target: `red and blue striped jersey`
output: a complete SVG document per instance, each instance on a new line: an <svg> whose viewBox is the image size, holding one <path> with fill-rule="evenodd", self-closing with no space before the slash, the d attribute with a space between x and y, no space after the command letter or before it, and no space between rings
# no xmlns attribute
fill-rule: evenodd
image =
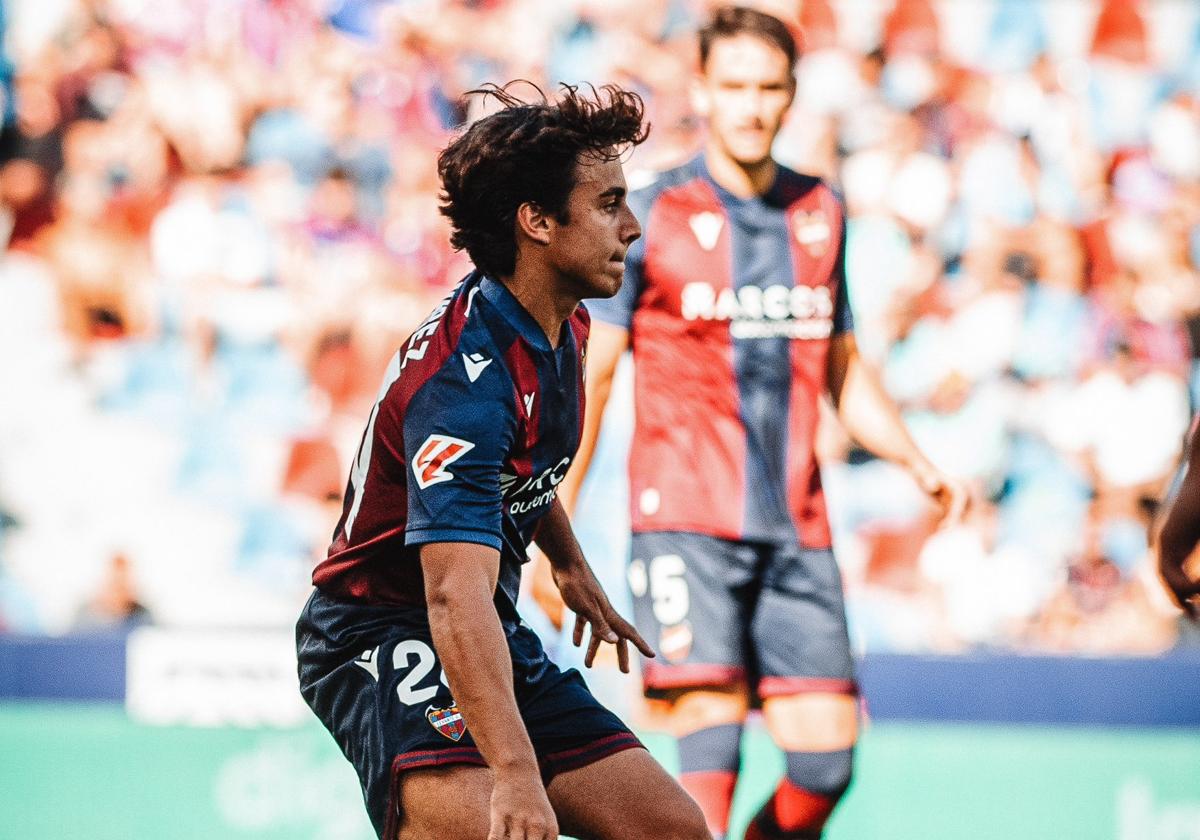
<svg viewBox="0 0 1200 840"><path fill-rule="evenodd" d="M539 520L549 509L579 443L583 410L583 365L590 319L582 304L564 325L557 348L552 348L543 330L502 283L477 271L466 278L415 331L391 360L350 474L342 514L326 559L314 569L313 584L334 597L373 604L425 605L418 546L434 542L470 542L491 546L502 553L496 600L502 618L514 619L520 569Z"/></svg>
<svg viewBox="0 0 1200 840"><path fill-rule="evenodd" d="M805 547L826 548L831 540L814 441L831 337L854 328L846 296L844 211L838 196L820 179L779 168L775 183L764 195L742 200L718 186L700 158L660 176L651 186L632 193L630 202L645 231L627 255L625 282L616 298L588 302L594 318L629 329L635 365L635 426L629 459L632 525L635 532L679 530L733 539L772 541L797 540Z"/></svg>

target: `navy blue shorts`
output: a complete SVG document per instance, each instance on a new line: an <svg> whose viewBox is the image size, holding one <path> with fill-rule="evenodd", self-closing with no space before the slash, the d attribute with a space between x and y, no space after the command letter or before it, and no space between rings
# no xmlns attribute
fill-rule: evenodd
<svg viewBox="0 0 1200 840"><path fill-rule="evenodd" d="M404 770L448 764L486 765L456 707L436 655L424 609L367 606L337 601L316 589L296 624L300 690L309 706L331 733L358 773L369 815L379 836L393 838L398 828L399 807L398 782ZM546 782L556 774L583 766L619 751L642 745L624 724L593 697L577 670L560 671L546 656L538 636L522 624L508 633L516 700Z"/></svg>
<svg viewBox="0 0 1200 840"><path fill-rule="evenodd" d="M648 696L661 696L666 690L729 685L747 681L761 698L806 692L856 693L856 686L845 615L841 578L831 550L806 549L796 545L734 541L688 532L634 533L628 577L633 596L636 625L656 651L658 659L643 662L643 682Z"/></svg>

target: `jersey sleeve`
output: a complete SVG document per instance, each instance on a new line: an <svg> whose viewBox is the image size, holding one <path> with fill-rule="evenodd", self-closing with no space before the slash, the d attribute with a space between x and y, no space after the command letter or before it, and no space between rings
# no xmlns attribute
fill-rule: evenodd
<svg viewBox="0 0 1200 840"><path fill-rule="evenodd" d="M846 270L847 242L847 233L848 219L844 208L844 204L839 198L839 207L842 215L841 222L841 232L838 244L838 251L835 263L834 272L836 280L832 332L836 335L853 332L854 326L854 319L849 297Z"/></svg>
<svg viewBox="0 0 1200 840"><path fill-rule="evenodd" d="M626 254L624 277L621 288L612 298L587 300L587 307L593 319L629 330L644 284L644 263L646 230L650 208L658 191L652 186L630 193L629 206L643 228L642 236L633 242Z"/></svg>
<svg viewBox="0 0 1200 840"><path fill-rule="evenodd" d="M452 357L445 368L422 387L408 406L403 423L408 488L405 544L411 546L435 542L472 542L500 549L502 544L502 497L499 473L514 440L516 420L509 389L472 382L452 368L457 357Z"/></svg>

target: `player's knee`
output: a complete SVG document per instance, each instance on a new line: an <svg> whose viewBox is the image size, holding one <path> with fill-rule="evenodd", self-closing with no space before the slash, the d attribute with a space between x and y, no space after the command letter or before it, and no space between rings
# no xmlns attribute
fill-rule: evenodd
<svg viewBox="0 0 1200 840"><path fill-rule="evenodd" d="M791 784L808 792L835 802L841 797L849 786L853 772L853 749L812 752L786 752L786 778Z"/></svg>

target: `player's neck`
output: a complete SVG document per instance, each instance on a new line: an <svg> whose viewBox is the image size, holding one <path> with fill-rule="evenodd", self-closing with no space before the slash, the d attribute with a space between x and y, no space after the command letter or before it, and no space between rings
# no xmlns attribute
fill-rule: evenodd
<svg viewBox="0 0 1200 840"><path fill-rule="evenodd" d="M545 270L533 269L519 261L512 276L500 278L508 289L544 332L552 348L557 348L564 323L574 312L579 303L578 299L563 293L552 280L548 281Z"/></svg>
<svg viewBox="0 0 1200 840"><path fill-rule="evenodd" d="M752 164L744 164L734 159L718 147L714 142L710 141L705 148L705 163L711 176L716 183L730 193L740 198L749 198L765 194L775 181L777 170L776 162L769 156L763 160Z"/></svg>

